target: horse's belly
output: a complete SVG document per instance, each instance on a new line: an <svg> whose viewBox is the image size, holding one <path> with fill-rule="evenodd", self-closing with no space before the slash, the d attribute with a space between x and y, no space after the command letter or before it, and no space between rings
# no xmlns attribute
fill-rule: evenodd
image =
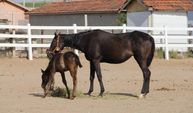
<svg viewBox="0 0 193 113"><path fill-rule="evenodd" d="M113 63L117 64L115 63L121 63L126 61L133 55L129 54L126 54L128 55L120 56L122 55L118 56L114 56L106 57L108 56L104 57L103 58L101 61L102 62Z"/></svg>

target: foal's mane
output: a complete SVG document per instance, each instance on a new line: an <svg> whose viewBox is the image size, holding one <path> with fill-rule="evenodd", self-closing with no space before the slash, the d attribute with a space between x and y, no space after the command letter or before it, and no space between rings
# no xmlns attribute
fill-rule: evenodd
<svg viewBox="0 0 193 113"><path fill-rule="evenodd" d="M46 73L50 73L52 68L56 66L55 65L54 63L57 56L57 54L56 56L57 52L54 56L53 54L53 56L50 60L48 65L45 71Z"/></svg>

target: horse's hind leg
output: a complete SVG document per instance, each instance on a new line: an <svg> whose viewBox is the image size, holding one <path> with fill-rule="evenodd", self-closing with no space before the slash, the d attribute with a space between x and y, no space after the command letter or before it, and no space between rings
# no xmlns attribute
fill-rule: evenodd
<svg viewBox="0 0 193 113"><path fill-rule="evenodd" d="M140 98L142 98L146 96L148 94L146 93L150 93L149 92L150 79L151 73L147 65L147 59L145 58L134 56L134 57L139 65L143 73L143 77L144 79L142 88Z"/></svg>
<svg viewBox="0 0 193 113"><path fill-rule="evenodd" d="M67 83L64 72L60 72L62 77L63 84L65 85L67 91L68 97L69 99L70 97L70 93L69 89L67 85Z"/></svg>

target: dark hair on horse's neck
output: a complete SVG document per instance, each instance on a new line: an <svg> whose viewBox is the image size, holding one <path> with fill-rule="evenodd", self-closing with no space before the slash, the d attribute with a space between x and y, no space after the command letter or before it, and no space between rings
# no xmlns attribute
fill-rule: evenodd
<svg viewBox="0 0 193 113"><path fill-rule="evenodd" d="M90 30L88 31L81 32L74 34L60 34L61 40L63 42L65 42L65 46L67 46L75 49L79 49L81 51L84 49L79 47L79 43L81 38L82 37L88 33L90 32Z"/></svg>
<svg viewBox="0 0 193 113"><path fill-rule="evenodd" d="M67 46L74 48L75 48L77 43L78 43L79 39L79 33L75 34L60 34L62 41L66 41L67 42Z"/></svg>

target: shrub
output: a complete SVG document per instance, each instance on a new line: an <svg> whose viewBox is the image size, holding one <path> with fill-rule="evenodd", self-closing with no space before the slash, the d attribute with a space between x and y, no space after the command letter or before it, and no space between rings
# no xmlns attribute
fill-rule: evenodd
<svg viewBox="0 0 193 113"><path fill-rule="evenodd" d="M188 58L193 58L193 51L189 50L190 51L186 52L185 56Z"/></svg>
<svg viewBox="0 0 193 113"><path fill-rule="evenodd" d="M56 87L51 94L51 96L56 97L68 98L67 97L67 92L64 88Z"/></svg>
<svg viewBox="0 0 193 113"><path fill-rule="evenodd" d="M170 58L174 58L175 59L179 58L178 52L176 51L172 51L174 50L170 51L169 50L169 54Z"/></svg>
<svg viewBox="0 0 193 113"><path fill-rule="evenodd" d="M56 97L67 98L68 95L66 89L67 88L63 88L58 87L54 88L54 89L51 94L52 97ZM83 93L81 91L77 91L76 94L77 97L79 97L83 96ZM72 89L69 89L71 93L72 95Z"/></svg>
<svg viewBox="0 0 193 113"><path fill-rule="evenodd" d="M162 48L158 48L160 49L156 49L155 53L155 57L158 58L164 58L164 52Z"/></svg>

